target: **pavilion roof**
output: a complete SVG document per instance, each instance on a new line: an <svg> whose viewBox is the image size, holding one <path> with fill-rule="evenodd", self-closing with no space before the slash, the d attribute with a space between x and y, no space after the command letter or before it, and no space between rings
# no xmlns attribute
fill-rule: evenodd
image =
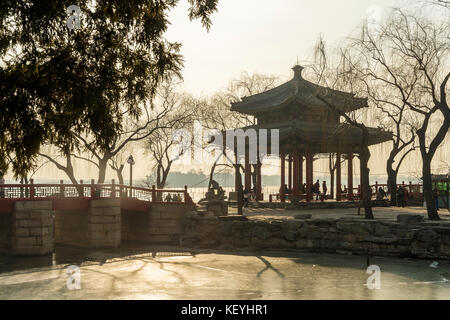
<svg viewBox="0 0 450 320"><path fill-rule="evenodd" d="M279 129L280 149L282 150L285 145L293 146L297 145L301 148L322 150L319 152L336 152L339 147L345 150L358 148L361 143L362 132L360 128L351 125L347 123L334 124L328 123L315 123L297 120L292 120L279 123L272 123L264 125L255 125L242 128L244 131L248 129L254 129L258 132L259 129ZM392 133L381 129L368 127L369 139L369 146L389 141L392 137Z"/></svg>
<svg viewBox="0 0 450 320"><path fill-rule="evenodd" d="M355 94L346 92L338 91L315 84L304 79L301 74L303 67L298 65L293 68L294 72L294 77L289 81L277 87L262 93L242 98L243 101L232 103L231 110L246 114L254 115L265 112L275 110L293 101L307 106L318 107L326 107L326 104L317 97L318 96L331 103L344 112L350 112L361 108L368 107L367 98L361 98L355 97Z"/></svg>

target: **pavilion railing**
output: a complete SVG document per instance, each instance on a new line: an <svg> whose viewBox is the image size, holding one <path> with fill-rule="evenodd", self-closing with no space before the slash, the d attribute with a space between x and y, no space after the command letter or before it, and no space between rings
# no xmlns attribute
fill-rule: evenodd
<svg viewBox="0 0 450 320"><path fill-rule="evenodd" d="M57 184L34 184L33 179L31 179L29 184L0 184L0 199L48 199L71 198L91 198L95 199L106 198L131 198L156 203L178 203L193 204L193 201L189 194L186 186L182 189L156 189L154 185L150 188L134 187L119 184L115 184L113 179L111 184L97 184L92 180L90 184L84 184L82 180L77 184L64 184L62 180Z"/></svg>
<svg viewBox="0 0 450 320"><path fill-rule="evenodd" d="M407 185L403 180L401 184L397 184L397 189L401 186L407 190L409 196L422 196L423 192L423 184L414 184L410 181ZM371 190L371 197L373 198L377 196L378 188L382 187L387 194L388 188L388 184L379 184L377 181L375 184L370 186ZM353 200L357 200L361 199L362 195L361 186L359 185L353 188L352 193ZM269 202L273 202L275 198L275 200L280 200L280 193L273 194L269 194ZM350 197L347 189L345 192L341 192L340 195L342 200L346 200ZM293 196L293 194L285 194L286 197ZM316 197L311 192L312 200ZM299 195L305 195L304 193Z"/></svg>

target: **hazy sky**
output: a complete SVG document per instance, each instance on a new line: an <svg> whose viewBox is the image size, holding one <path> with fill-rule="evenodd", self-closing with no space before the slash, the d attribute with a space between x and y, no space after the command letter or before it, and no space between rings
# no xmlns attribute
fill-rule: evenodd
<svg viewBox="0 0 450 320"><path fill-rule="evenodd" d="M184 86L186 91L196 94L209 94L225 87L231 79L238 78L242 71L275 74L287 79L291 76L291 68L299 58L299 64L307 65L311 63L311 53L320 33L331 47L350 34L368 17L382 17L389 7L402 5L402 2L391 0L283 0L220 0L218 11L212 17L213 25L208 34L199 21L190 22L187 16L187 1L182 1L170 16L171 26L167 34L169 41L178 41L183 44L182 53L185 57Z"/></svg>

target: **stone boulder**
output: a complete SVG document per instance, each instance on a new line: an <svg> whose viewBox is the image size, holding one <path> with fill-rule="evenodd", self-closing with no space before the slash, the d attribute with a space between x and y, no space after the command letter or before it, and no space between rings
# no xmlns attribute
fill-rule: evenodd
<svg viewBox="0 0 450 320"><path fill-rule="evenodd" d="M240 215L230 215L228 216L221 216L218 218L220 222L221 221L248 221L248 218L246 216Z"/></svg>
<svg viewBox="0 0 450 320"><path fill-rule="evenodd" d="M304 220L311 219L312 215L313 214L298 214L294 216L294 218L300 220Z"/></svg>
<svg viewBox="0 0 450 320"><path fill-rule="evenodd" d="M409 224L418 224L423 222L424 220L424 219L423 215L415 214L399 214L397 217L397 221L398 223Z"/></svg>

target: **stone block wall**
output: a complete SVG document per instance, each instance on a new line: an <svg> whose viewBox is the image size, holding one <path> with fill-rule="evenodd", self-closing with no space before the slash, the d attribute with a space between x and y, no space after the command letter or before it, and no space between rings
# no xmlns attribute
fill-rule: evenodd
<svg viewBox="0 0 450 320"><path fill-rule="evenodd" d="M10 252L11 250L12 239L13 225L12 221L13 217L13 213L12 212L10 213L0 213L0 254L6 254Z"/></svg>
<svg viewBox="0 0 450 320"><path fill-rule="evenodd" d="M162 243L179 244L179 239L182 232L182 220L186 214L186 213L195 209L195 205L177 204L154 204L151 209L148 226L148 241L155 243Z"/></svg>
<svg viewBox="0 0 450 320"><path fill-rule="evenodd" d="M148 229L150 218L150 212L140 212L128 210L122 210L122 227L121 232L122 240L128 241L132 241L145 242L149 241L149 236Z"/></svg>
<svg viewBox="0 0 450 320"><path fill-rule="evenodd" d="M57 210L55 213L55 237L54 239L55 243L60 244L78 246L87 246L89 237L88 230L88 215L86 210Z"/></svg>
<svg viewBox="0 0 450 320"><path fill-rule="evenodd" d="M14 211L12 215L11 252L14 255L43 255L51 253L53 250L53 228L52 205L51 201L15 201Z"/></svg>
<svg viewBox="0 0 450 320"><path fill-rule="evenodd" d="M296 249L314 252L321 252L406 257L437 259L450 259L450 221L442 221L438 222L426 221L415 223L400 223L395 221L342 218L324 218L301 220L292 219L286 220L261 221L255 220L241 221L246 217L239 216L233 221L234 216L224 217L200 216L195 213L190 213L184 220L183 245L189 247L224 249L243 248L288 249Z"/></svg>
<svg viewBox="0 0 450 320"><path fill-rule="evenodd" d="M98 248L105 247L119 247L121 243L121 206L120 199L100 199L98 200L91 200L88 212L88 221L87 226L88 242L90 247Z"/></svg>
<svg viewBox="0 0 450 320"><path fill-rule="evenodd" d="M127 210L122 210L122 239L128 241L146 242L160 244L179 244L179 237L182 232L182 220L186 213L195 209L195 205L177 204L153 204L148 212L139 212Z"/></svg>

